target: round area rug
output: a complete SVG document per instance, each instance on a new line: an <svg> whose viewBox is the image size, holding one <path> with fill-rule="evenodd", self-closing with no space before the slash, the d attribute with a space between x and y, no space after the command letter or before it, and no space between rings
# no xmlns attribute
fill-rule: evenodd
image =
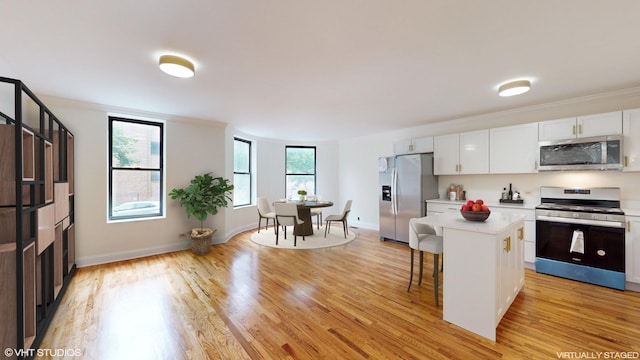
<svg viewBox="0 0 640 360"><path fill-rule="evenodd" d="M267 229L261 228L259 234L257 231L251 235L251 240L257 244L271 247L285 249L314 249L332 247L346 244L354 240L357 236L356 231L350 228L345 240L345 238L342 226L331 226L330 231L325 239L324 235L325 227L321 225L320 230L314 225L314 234L310 236L306 236L304 241L301 235L297 237L297 246L294 247L294 237L292 233L293 227L291 226L287 227L287 239L284 238L284 233L281 229L279 236L278 245L275 244L276 240L276 236L272 226Z"/></svg>

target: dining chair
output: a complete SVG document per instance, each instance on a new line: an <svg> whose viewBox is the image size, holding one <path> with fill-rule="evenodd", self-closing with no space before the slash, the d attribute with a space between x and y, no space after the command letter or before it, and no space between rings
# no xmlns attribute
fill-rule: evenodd
<svg viewBox="0 0 640 360"><path fill-rule="evenodd" d="M305 223L298 216L297 204L293 203L287 203L277 202L273 204L275 208L276 226L276 245L278 245L279 236L280 228L284 229L284 237L286 240L286 226L293 226L294 242L294 246L298 245L297 244L297 236L295 232L295 226ZM305 238L303 235L303 241Z"/></svg>
<svg viewBox="0 0 640 360"><path fill-rule="evenodd" d="M310 211L311 217L316 216L317 228L320 229L320 225L322 224L322 208L311 208ZM310 201L321 201L321 196L317 195L314 195Z"/></svg>
<svg viewBox="0 0 640 360"><path fill-rule="evenodd" d="M419 262L420 262L419 273L419 285L421 284L423 273L423 255L424 251L434 254L433 274L434 280L434 286L435 306L439 306L439 271L438 267L439 261L439 255L443 253L443 237L438 235L435 229L430 225L418 222L418 218L411 218L409 222L409 245L411 249L411 268L409 285L407 291L410 291L414 270L414 250L420 251Z"/></svg>
<svg viewBox="0 0 640 360"><path fill-rule="evenodd" d="M257 210L259 215L258 232L260 232L261 222L262 218L266 219L265 231L268 227L269 219L273 219L274 228L274 232L276 231L275 226L276 228L276 219L275 212L271 211L268 201L266 197L257 197Z"/></svg>
<svg viewBox="0 0 640 360"><path fill-rule="evenodd" d="M348 232L348 225L347 218L350 212L351 205L353 200L347 200L346 204L342 213L335 215L329 215L325 220L326 223L325 228L325 239L329 229L331 222L342 222L343 226L344 235L346 239Z"/></svg>

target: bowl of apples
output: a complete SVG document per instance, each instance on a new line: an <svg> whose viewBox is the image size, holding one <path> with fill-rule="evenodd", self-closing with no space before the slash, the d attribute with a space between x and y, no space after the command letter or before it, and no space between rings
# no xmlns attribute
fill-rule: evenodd
<svg viewBox="0 0 640 360"><path fill-rule="evenodd" d="M490 211L488 207L482 199L474 200L468 200L466 204L462 205L460 212L464 219L468 221L480 222L484 222L490 215Z"/></svg>

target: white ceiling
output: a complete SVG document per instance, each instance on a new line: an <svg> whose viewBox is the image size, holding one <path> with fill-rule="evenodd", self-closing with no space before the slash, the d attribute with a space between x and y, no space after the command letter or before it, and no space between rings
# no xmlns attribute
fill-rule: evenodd
<svg viewBox="0 0 640 360"><path fill-rule="evenodd" d="M226 122L247 133L265 137L314 141L350 137L640 86L640 1L636 0L321 0L42 0L1 2L2 28L0 35L0 76L20 79L35 93L166 114ZM195 62L196 76L190 79L171 78L158 70L157 59L164 53L182 54ZM533 84L531 92L514 98L497 97L497 88L502 82L518 78L529 78Z"/></svg>

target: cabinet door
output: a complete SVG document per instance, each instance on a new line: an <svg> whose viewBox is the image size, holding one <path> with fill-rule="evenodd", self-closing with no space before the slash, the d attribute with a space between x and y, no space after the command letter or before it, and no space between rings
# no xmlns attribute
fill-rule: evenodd
<svg viewBox="0 0 640 360"><path fill-rule="evenodd" d="M490 129L490 173L495 174L526 173L535 173L537 166L538 130L538 122L527 124Z"/></svg>
<svg viewBox="0 0 640 360"><path fill-rule="evenodd" d="M413 144L412 140L408 139L410 140L404 140L396 142L393 144L394 148L394 154L397 155L413 153Z"/></svg>
<svg viewBox="0 0 640 360"><path fill-rule="evenodd" d="M640 171L640 109L635 109L631 110L625 110L623 113L623 129L624 139L623 143L624 149L624 171Z"/></svg>
<svg viewBox="0 0 640 360"><path fill-rule="evenodd" d="M498 324L508 308L512 294L511 277L513 264L512 263L512 257L509 252L508 244L513 241L512 238L511 227L509 230L499 234L496 239L498 243L497 249L498 253L496 258L499 262L499 267L496 276L496 324Z"/></svg>
<svg viewBox="0 0 640 360"><path fill-rule="evenodd" d="M458 134L451 134L447 135L439 136L434 137L434 175L453 175L458 174L459 162L459 139Z"/></svg>
<svg viewBox="0 0 640 360"><path fill-rule="evenodd" d="M415 139L413 143L413 148L415 153L429 153L434 151L434 141L433 137L425 137L427 138L423 138Z"/></svg>
<svg viewBox="0 0 640 360"><path fill-rule="evenodd" d="M622 111L613 112L577 117L577 137L583 137L599 136L610 135L618 135L622 134Z"/></svg>
<svg viewBox="0 0 640 360"><path fill-rule="evenodd" d="M626 279L629 282L640 283L640 217L632 216L627 216L627 230L625 240L626 247L625 251Z"/></svg>
<svg viewBox="0 0 640 360"><path fill-rule="evenodd" d="M515 237L512 241L512 252L514 268L514 274L512 280L512 295L514 299L524 284L524 253L526 234L527 229L525 225L526 221L515 227Z"/></svg>
<svg viewBox="0 0 640 360"><path fill-rule="evenodd" d="M459 134L459 155L460 161L459 174L489 174L489 130L482 130L480 131L469 132Z"/></svg>
<svg viewBox="0 0 640 360"><path fill-rule="evenodd" d="M573 118L568 118L539 122L539 141L560 140L574 138L576 137L577 130L576 125L576 117L571 117Z"/></svg>
<svg viewBox="0 0 640 360"><path fill-rule="evenodd" d="M525 220L524 224L525 228L524 253L524 261L530 263L534 263L536 254L535 251L536 237L535 230L536 232L535 221Z"/></svg>

